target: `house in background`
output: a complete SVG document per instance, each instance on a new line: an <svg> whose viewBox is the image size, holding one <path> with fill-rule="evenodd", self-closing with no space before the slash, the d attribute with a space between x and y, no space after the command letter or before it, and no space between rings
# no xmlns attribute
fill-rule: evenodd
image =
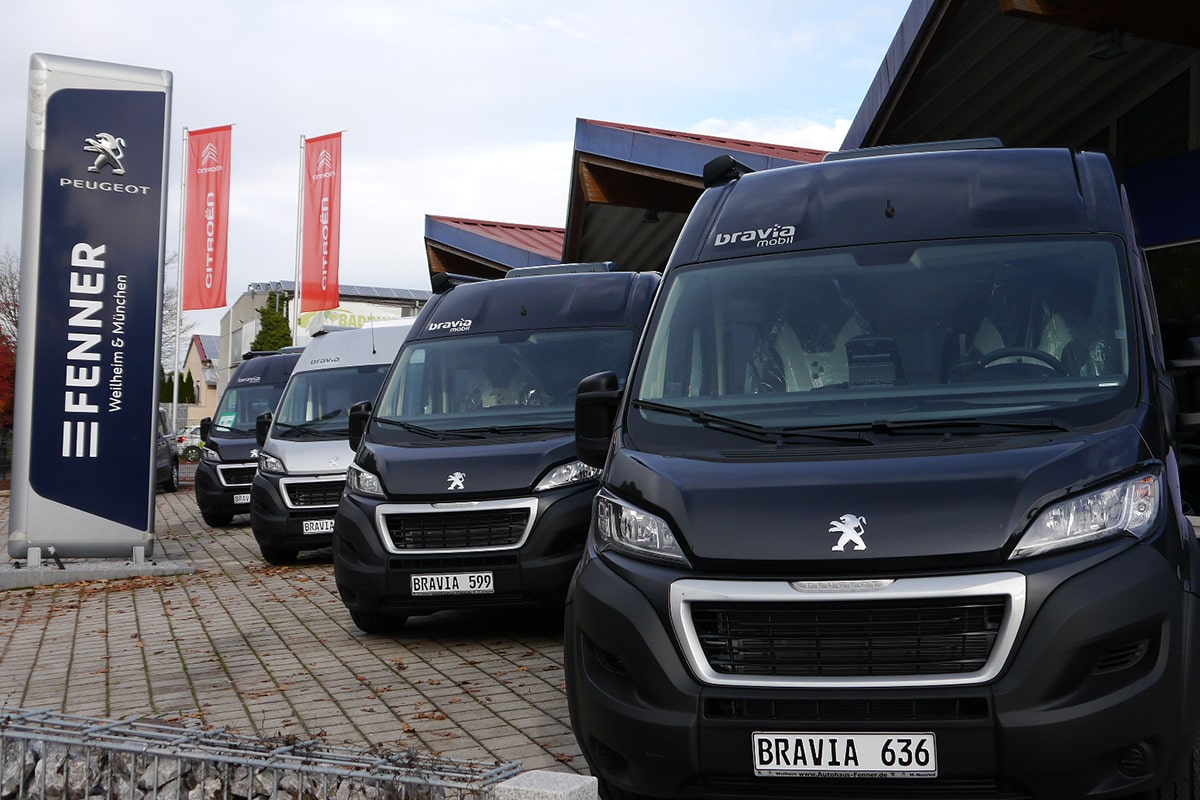
<svg viewBox="0 0 1200 800"><path fill-rule="evenodd" d="M220 337L216 335L194 334L191 338L185 360L181 368L181 378L190 374L195 388L196 402L189 404L180 404L177 411L178 428L184 428L198 424L202 418L213 416L219 399L218 376L220 365ZM169 406L173 398L165 397L161 399L163 405Z"/></svg>

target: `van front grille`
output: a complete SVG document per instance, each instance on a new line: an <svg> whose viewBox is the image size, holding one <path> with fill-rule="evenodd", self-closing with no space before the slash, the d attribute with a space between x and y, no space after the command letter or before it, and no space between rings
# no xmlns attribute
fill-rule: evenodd
<svg viewBox="0 0 1200 800"><path fill-rule="evenodd" d="M224 485L232 487L249 486L253 482L257 469L256 465L253 463L247 466L241 466L217 467Z"/></svg>
<svg viewBox="0 0 1200 800"><path fill-rule="evenodd" d="M988 661L1004 619L1008 599L1002 595L965 598L933 598L898 600L771 603L749 602L695 602L690 609L701 649L712 670L718 674L814 678L953 675L980 672Z"/></svg>
<svg viewBox="0 0 1200 800"><path fill-rule="evenodd" d="M384 524L395 550L444 550L489 548L513 546L520 542L528 525L530 512L527 507L484 510L479 509L441 512L390 513L384 514Z"/></svg>
<svg viewBox="0 0 1200 800"><path fill-rule="evenodd" d="M291 505L296 507L315 506L337 506L342 495L345 484L344 479L340 479L325 481L299 482L286 484L282 484L286 491Z"/></svg>

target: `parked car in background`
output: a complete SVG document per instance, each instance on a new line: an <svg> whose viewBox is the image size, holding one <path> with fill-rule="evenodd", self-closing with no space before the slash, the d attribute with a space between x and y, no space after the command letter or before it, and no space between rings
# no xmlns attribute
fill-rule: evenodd
<svg viewBox="0 0 1200 800"><path fill-rule="evenodd" d="M156 465L155 484L165 492L174 492L178 489L179 457L174 446L173 436L169 433L166 412L160 408L157 417L156 458Z"/></svg>
<svg viewBox="0 0 1200 800"><path fill-rule="evenodd" d="M180 459L189 462L199 462L203 445L199 425L194 425L177 432L175 448Z"/></svg>

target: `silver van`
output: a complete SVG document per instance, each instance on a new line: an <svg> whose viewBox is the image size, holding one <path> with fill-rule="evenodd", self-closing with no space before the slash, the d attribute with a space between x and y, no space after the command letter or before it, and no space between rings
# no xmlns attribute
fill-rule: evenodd
<svg viewBox="0 0 1200 800"><path fill-rule="evenodd" d="M284 390L274 414L264 413L257 420L256 435L259 446L258 470L251 487L250 523L264 559L274 565L294 560L299 551L331 545L333 519L344 487L346 471L355 454L348 443L350 406L363 400L373 401L399 349L412 326L412 320L377 321L361 329L337 330L320 333L306 346Z"/></svg>

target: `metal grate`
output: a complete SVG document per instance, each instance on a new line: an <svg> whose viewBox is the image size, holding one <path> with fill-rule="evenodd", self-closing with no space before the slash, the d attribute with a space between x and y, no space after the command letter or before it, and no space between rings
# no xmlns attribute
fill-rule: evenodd
<svg viewBox="0 0 1200 800"><path fill-rule="evenodd" d="M388 533L395 548L399 550L451 550L511 546L520 542L529 521L529 511L525 508L510 509L398 514L386 514L384 518Z"/></svg>
<svg viewBox="0 0 1200 800"><path fill-rule="evenodd" d="M1000 630L1008 600L1004 596L993 596L965 599L947 598L869 602L735 603L697 602L691 606L692 619L704 654L714 672L725 674L803 677L840 677L945 675L972 673L984 668Z"/></svg>
<svg viewBox="0 0 1200 800"><path fill-rule="evenodd" d="M345 486L344 478L332 481L322 481L302 482L282 484L286 489L291 505L296 506L334 506L338 505Z"/></svg>
<svg viewBox="0 0 1200 800"><path fill-rule="evenodd" d="M187 725L144 718L115 721L63 715L52 712L0 708L0 770L4 798L54 798L61 797L176 800L192 797L233 798L301 797L306 798L370 798L374 800L415 800L429 798L485 798L491 796L490 787L519 773L521 762L487 764L441 758L417 752L361 751L288 737L253 739Z"/></svg>

